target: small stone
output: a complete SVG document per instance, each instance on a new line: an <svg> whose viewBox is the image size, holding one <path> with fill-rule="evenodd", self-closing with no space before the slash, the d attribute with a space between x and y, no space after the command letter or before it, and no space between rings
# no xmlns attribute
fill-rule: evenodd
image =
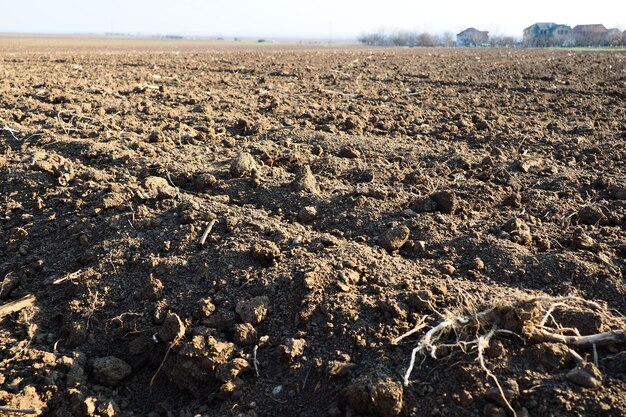
<svg viewBox="0 0 626 417"><path fill-rule="evenodd" d="M197 105L192 108L192 112L205 114L207 115L211 113L211 106L208 104L206 103L202 103Z"/></svg>
<svg viewBox="0 0 626 417"><path fill-rule="evenodd" d="M237 345L242 346L247 346L256 344L258 339L256 330L252 324L248 323L241 324L235 324L233 331L233 340Z"/></svg>
<svg viewBox="0 0 626 417"><path fill-rule="evenodd" d="M74 387L82 385L86 382L86 377L84 367L77 363L73 363L70 367L69 371L67 372L66 379L66 385L69 387Z"/></svg>
<svg viewBox="0 0 626 417"><path fill-rule="evenodd" d="M161 297L164 287L162 283L159 279L154 278L150 276L148 284L145 286L140 295L141 298L147 300L152 301L156 301Z"/></svg>
<svg viewBox="0 0 626 417"><path fill-rule="evenodd" d="M184 336L185 332L185 327L180 318L177 314L169 312L166 316L164 321L161 327L158 332L158 336L161 341L166 342L172 342L176 340L180 340Z"/></svg>
<svg viewBox="0 0 626 417"><path fill-rule="evenodd" d="M282 356L286 361L290 362L299 357L302 356L307 345L306 340L299 338L292 338L287 340L284 344L279 347L279 350Z"/></svg>
<svg viewBox="0 0 626 417"><path fill-rule="evenodd" d="M626 186L620 185L614 185L609 188L609 195L614 198L620 200L626 200Z"/></svg>
<svg viewBox="0 0 626 417"><path fill-rule="evenodd" d="M93 361L93 373L95 378L98 382L108 386L116 386L125 378L131 374L132 370L130 365L124 361L114 356L108 356L106 357L98 358Z"/></svg>
<svg viewBox="0 0 626 417"><path fill-rule="evenodd" d="M595 388L601 386L602 382L602 375L599 369L592 363L584 363L578 365L566 374L566 378L570 381L578 385L585 387L591 388Z"/></svg>
<svg viewBox="0 0 626 417"><path fill-rule="evenodd" d="M529 352L533 360L533 362L546 368L549 370L553 369L557 369L561 367L566 363L570 356L569 349L566 345L559 343L547 342L543 342L530 347Z"/></svg>
<svg viewBox="0 0 626 417"><path fill-rule="evenodd" d="M501 406L506 407L508 402L509 404L515 399L519 396L520 392L518 383L514 379L509 379L501 382L502 393L498 387L493 387L488 389L485 395L487 399L500 405ZM501 395L504 394L504 397Z"/></svg>
<svg viewBox="0 0 626 417"><path fill-rule="evenodd" d="M97 408L99 413L102 417L113 417L119 414L120 411L115 401L111 400L100 401Z"/></svg>
<svg viewBox="0 0 626 417"><path fill-rule="evenodd" d="M410 293L407 299L407 304L412 307L420 311L429 309L431 306L431 302L433 298L432 292L428 290L418 290L420 291Z"/></svg>
<svg viewBox="0 0 626 417"><path fill-rule="evenodd" d="M520 193L515 193L507 196L503 199L502 204L503 206L507 206L515 208L517 208L521 207L521 198L522 198Z"/></svg>
<svg viewBox="0 0 626 417"><path fill-rule="evenodd" d="M396 416L402 412L403 404L403 388L399 381L394 378L384 377L374 377L362 376L351 383L344 391L344 395L348 403L357 413L374 415L379 417Z"/></svg>
<svg viewBox="0 0 626 417"><path fill-rule="evenodd" d="M315 207L311 206L306 206L301 209L298 213L298 221L302 222L304 223L309 222L315 219L317 215L317 210Z"/></svg>
<svg viewBox="0 0 626 417"><path fill-rule="evenodd" d="M413 252L416 254L424 254L427 250L427 245L425 241L424 241L419 240L414 242Z"/></svg>
<svg viewBox="0 0 626 417"><path fill-rule="evenodd" d="M316 144L312 146L311 151L312 154L317 156L321 156L323 154L324 150L322 146L318 144Z"/></svg>
<svg viewBox="0 0 626 417"><path fill-rule="evenodd" d="M233 178L239 178L249 176L255 171L258 170L258 166L256 162L251 154L247 152L240 152L237 156L232 162L230 168L230 173Z"/></svg>
<svg viewBox="0 0 626 417"><path fill-rule="evenodd" d="M352 372L356 365L350 362L333 360L334 361L329 361L328 365L326 369L326 375L330 378L339 378L349 376Z"/></svg>
<svg viewBox="0 0 626 417"><path fill-rule="evenodd" d="M534 161L526 160L527 161L519 160L515 160L513 164L515 168L519 170L524 173L528 173L531 169L532 167L536 165L537 164L532 162Z"/></svg>
<svg viewBox="0 0 626 417"><path fill-rule="evenodd" d="M89 416L93 415L96 411L97 407L97 400L94 396L90 396L85 398L82 402L81 406L82 412L85 416Z"/></svg>
<svg viewBox="0 0 626 417"><path fill-rule="evenodd" d="M165 141L165 136L160 132L162 131L154 130L149 134L148 139L150 143L161 143Z"/></svg>
<svg viewBox="0 0 626 417"><path fill-rule="evenodd" d="M362 129L363 123L358 117L350 116L345 119L344 124L346 130L358 130Z"/></svg>
<svg viewBox="0 0 626 417"><path fill-rule="evenodd" d="M413 201L409 204L409 208L417 213L434 212L438 208L437 204L434 200L429 197L420 197Z"/></svg>
<svg viewBox="0 0 626 417"><path fill-rule="evenodd" d="M233 343L220 341L209 335L206 340L206 349L202 349L206 352L208 352L203 361L203 366L210 370L215 370L219 366L227 363L232 357L234 352L235 346ZM198 337L203 340L202 336Z"/></svg>
<svg viewBox="0 0 626 417"><path fill-rule="evenodd" d="M87 339L88 334L88 330L87 325L83 322L77 321L69 324L68 329L68 334L66 338L65 342L67 346L76 347L82 345Z"/></svg>
<svg viewBox="0 0 626 417"><path fill-rule="evenodd" d="M305 288L310 290L316 287L319 282L320 278L318 272L316 271L309 271L304 274L303 279L304 286Z"/></svg>
<svg viewBox="0 0 626 417"><path fill-rule="evenodd" d="M483 411L483 416L486 417L507 417L506 409L501 406L490 403L488 403L484 406Z"/></svg>
<svg viewBox="0 0 626 417"><path fill-rule="evenodd" d="M209 173L199 173L195 178L192 184L192 188L196 191L203 192L213 187L218 182L215 176Z"/></svg>
<svg viewBox="0 0 626 417"><path fill-rule="evenodd" d="M494 166L494 164L495 164L493 159L490 155L486 155L481 161L481 165L488 167Z"/></svg>
<svg viewBox="0 0 626 417"><path fill-rule="evenodd" d="M12 291L19 286L21 280L20 279L17 274L11 273L5 275L4 279L0 283L0 299L4 299L8 298Z"/></svg>
<svg viewBox="0 0 626 417"><path fill-rule="evenodd" d="M299 191L314 194L319 194L320 190L316 179L311 170L310 165L305 165L300 167L296 177L291 184L291 186L295 191Z"/></svg>
<svg viewBox="0 0 626 417"><path fill-rule="evenodd" d="M521 219L514 217L505 224L502 228L505 232L509 233L512 241L523 245L527 245L532 243L532 236L530 231L530 227Z"/></svg>
<svg viewBox="0 0 626 417"><path fill-rule="evenodd" d="M450 276L454 275L454 274L456 270L455 268L452 264L446 263L442 265L440 269L443 274Z"/></svg>
<svg viewBox="0 0 626 417"><path fill-rule="evenodd" d="M574 248L583 250L587 250L593 252L598 252L600 248L597 244L594 239L585 233L580 229L578 229L573 232L572 240L572 244Z"/></svg>
<svg viewBox="0 0 626 417"><path fill-rule="evenodd" d="M578 218L581 223L589 225L594 225L599 224L607 220L602 211L602 210L597 207L590 206L586 206L581 208L578 212Z"/></svg>
<svg viewBox="0 0 626 417"><path fill-rule="evenodd" d="M400 249L408 239L410 234L410 230L406 225L402 225L395 227L388 230L381 236L380 242L380 246L389 252L392 252Z"/></svg>
<svg viewBox="0 0 626 417"><path fill-rule="evenodd" d="M249 362L242 358L235 358L224 364L219 366L216 370L216 376L220 381L225 382L230 381L234 381L241 373L249 368Z"/></svg>
<svg viewBox="0 0 626 417"><path fill-rule="evenodd" d="M527 408L523 407L519 408L521 409L516 410L517 417L530 417L530 414Z"/></svg>
<svg viewBox="0 0 626 417"><path fill-rule="evenodd" d="M149 176L144 181L144 186L147 190L150 198L161 199L174 199L177 195L177 190L169 184L165 178L154 176Z"/></svg>
<svg viewBox="0 0 626 417"><path fill-rule="evenodd" d="M228 397L232 395L243 385L243 381L241 379L237 378L234 380L225 382L224 384L220 386L220 390L219 395L220 398L224 398Z"/></svg>
<svg viewBox="0 0 626 417"><path fill-rule="evenodd" d="M132 355L140 355L145 353L149 350L150 343L155 343L148 337L144 336L140 336L130 341L128 344L129 353Z"/></svg>
<svg viewBox="0 0 626 417"><path fill-rule="evenodd" d="M445 283L441 282L434 284L431 287L431 291L435 294L442 296L446 296L449 292L448 288Z"/></svg>
<svg viewBox="0 0 626 417"><path fill-rule="evenodd" d="M337 404L333 404L328 408L327 413L328 417L340 417L344 415L341 411Z"/></svg>
<svg viewBox="0 0 626 417"><path fill-rule="evenodd" d="M439 211L446 214L454 214L457 210L459 206L458 200L453 192L449 191L442 191L431 194L430 197L436 204Z"/></svg>
<svg viewBox="0 0 626 417"><path fill-rule="evenodd" d="M344 147L343 147L339 150L338 155L340 157L353 159L360 158L361 156L361 152L357 149L351 146L346 146Z"/></svg>
<svg viewBox="0 0 626 417"><path fill-rule="evenodd" d="M216 307L210 299L206 298L204 299L200 299L198 302L198 312L201 317L206 318L210 317L216 310Z"/></svg>
<svg viewBox="0 0 626 417"><path fill-rule="evenodd" d="M472 269L476 270L477 271L483 270L485 267L484 261L481 258L477 257L473 260Z"/></svg>
<svg viewBox="0 0 626 417"><path fill-rule="evenodd" d="M498 358L506 356L507 351L504 345L500 340L496 340L492 339L489 344L489 346L485 349L485 353L488 357L493 358Z"/></svg>
<svg viewBox="0 0 626 417"><path fill-rule="evenodd" d="M87 235L85 234L81 234L79 237L79 242L81 246L87 246L89 243L89 239Z"/></svg>
<svg viewBox="0 0 626 417"><path fill-rule="evenodd" d="M238 302L235 310L244 323L259 324L266 317L268 309L269 299L267 296L259 296L248 300Z"/></svg>
<svg viewBox="0 0 626 417"><path fill-rule="evenodd" d="M235 312L228 308L220 308L208 317L204 322L207 326L216 328L220 330L224 330L231 329L235 323L237 318Z"/></svg>
<svg viewBox="0 0 626 417"><path fill-rule="evenodd" d="M251 250L253 258L261 263L266 266L271 266L274 260L279 259L281 255L281 251L275 243L267 240L263 240L253 246Z"/></svg>
<svg viewBox="0 0 626 417"><path fill-rule="evenodd" d="M350 285L355 285L359 283L361 278L360 274L356 271L351 269L344 269L339 272L338 277L340 282L343 282Z"/></svg>

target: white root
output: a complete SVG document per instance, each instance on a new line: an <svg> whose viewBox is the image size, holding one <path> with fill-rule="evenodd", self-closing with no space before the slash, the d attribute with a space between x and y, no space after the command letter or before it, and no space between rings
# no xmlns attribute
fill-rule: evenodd
<svg viewBox="0 0 626 417"><path fill-rule="evenodd" d="M255 371L256 376L258 379L260 375L258 365L259 367L259 362L257 358L258 345L255 345L253 349L253 364Z"/></svg>
<svg viewBox="0 0 626 417"><path fill-rule="evenodd" d="M1 129L7 132L11 135L14 140L18 140L18 139L15 135L15 133L20 133L20 132L14 129L7 127L9 126L5 126Z"/></svg>
<svg viewBox="0 0 626 417"><path fill-rule="evenodd" d="M421 339L418 345L412 350L410 364L403 378L405 387L409 385L409 377L414 367L417 354L423 350L428 351L432 357L436 359L436 347L432 343L438 339L443 331L452 326L458 321L466 320L465 323L469 320L465 317L460 317L458 318L444 321L427 332L425 336Z"/></svg>
<svg viewBox="0 0 626 417"><path fill-rule="evenodd" d="M523 298L514 299L510 303L495 305L473 314L448 315L445 319L426 332L412 350L409 365L403 377L404 386L409 386L409 379L414 368L418 354L422 353L436 359L437 348L446 346L460 349L465 353L467 346L477 345L477 360L488 377L494 381L510 413L515 416L515 411L506 398L497 377L490 371L485 362L484 351L489 345L490 340L497 334L513 335L536 342L556 342L568 345L573 359L580 363L586 361L572 348L593 348L593 359L597 364L598 358L596 347L617 344L626 343L626 321L621 317L616 317L605 307L598 303L574 296L558 297L541 296L527 299ZM565 328L560 325L552 314L558 308L574 311L592 311L600 315L616 329L596 334L582 336L576 327ZM495 314L499 308L516 310L520 313L538 311L540 315L532 314L521 322L522 330L521 334L505 328L500 328L498 320L499 314ZM393 340L394 344L424 328L425 317L415 328ZM456 341L439 343L441 339L452 332L456 335ZM491 328L487 333L481 334L481 329ZM546 325L550 319L554 323L554 327ZM467 338L470 331L477 336Z"/></svg>
<svg viewBox="0 0 626 417"><path fill-rule="evenodd" d="M503 389L497 378L487 367L485 363L484 356L484 349L488 347L491 339L495 334L497 329L494 326L486 335L478 337L478 359L481 367L485 372L494 382L499 391L500 395L507 407L514 417L518 417L517 416L516 412L506 397Z"/></svg>
<svg viewBox="0 0 626 417"><path fill-rule="evenodd" d="M396 338L391 341L392 345L397 345L400 341L426 327L426 326L425 322L428 317L429 316L423 316L413 328L407 332Z"/></svg>

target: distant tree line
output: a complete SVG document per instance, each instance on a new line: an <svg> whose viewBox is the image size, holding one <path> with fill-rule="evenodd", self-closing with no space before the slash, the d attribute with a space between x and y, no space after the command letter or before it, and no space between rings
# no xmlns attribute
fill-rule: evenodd
<svg viewBox="0 0 626 417"><path fill-rule="evenodd" d="M451 33L447 33L437 36L424 32L422 33L406 31L398 31L400 32L387 33L383 32L367 34L363 34L358 37L359 42L366 45L379 46L401 46L416 47L455 46L455 41L454 37Z"/></svg>
<svg viewBox="0 0 626 417"><path fill-rule="evenodd" d="M452 33L448 32L441 35L435 35L424 32L399 31L389 33L381 32L377 33L363 34L358 37L359 42L366 45L377 46L396 46L419 47L450 47L456 45L455 37ZM509 36L493 36L489 38L488 46L501 47L515 47L518 43L514 37Z"/></svg>
<svg viewBox="0 0 626 417"><path fill-rule="evenodd" d="M360 35L357 40L364 45L379 46L431 47L450 47L456 45L455 35L449 32L439 35L435 35L425 32L401 31L389 32L368 33ZM496 35L489 37L487 42L476 42L476 45L482 46L501 47L517 47L528 46L526 43L511 36L500 36ZM626 31L622 31L611 29L602 45L615 47L622 46L626 46ZM544 40L542 45L541 40L536 40L532 46L539 46L560 45L562 41L558 39L555 41L551 39Z"/></svg>

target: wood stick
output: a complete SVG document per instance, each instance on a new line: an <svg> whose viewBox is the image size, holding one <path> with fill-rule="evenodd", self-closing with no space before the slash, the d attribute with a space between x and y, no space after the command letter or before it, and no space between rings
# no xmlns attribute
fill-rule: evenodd
<svg viewBox="0 0 626 417"><path fill-rule="evenodd" d="M36 300L36 296L29 294L19 299L5 304L0 307L0 318L21 310L34 304Z"/></svg>
<svg viewBox="0 0 626 417"><path fill-rule="evenodd" d="M199 242L200 246L204 246L205 243L217 220L213 218L209 223L203 233Z"/></svg>
<svg viewBox="0 0 626 417"><path fill-rule="evenodd" d="M543 329L537 329L530 334L530 339L545 342L556 342L563 343L567 345L580 347L603 346L620 343L626 343L626 332L622 330L617 330L584 336L569 336L551 333Z"/></svg>
<svg viewBox="0 0 626 417"><path fill-rule="evenodd" d="M4 413L25 414L37 414L37 412L34 408L24 409L19 409L1 406L0 407L0 412Z"/></svg>

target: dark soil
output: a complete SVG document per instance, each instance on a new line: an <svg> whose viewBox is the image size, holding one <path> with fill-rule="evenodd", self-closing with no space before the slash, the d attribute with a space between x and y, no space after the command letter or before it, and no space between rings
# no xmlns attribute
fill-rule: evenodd
<svg viewBox="0 0 626 417"><path fill-rule="evenodd" d="M103 48L18 47L5 41L0 53L0 305L30 294L36 295L36 305L0 319L0 407L33 408L50 416L280 416L507 415L501 396L477 362L475 348L443 350L437 359L420 357L407 388L401 382L419 333L395 345L390 341L411 329L425 315L429 328L442 320L438 313L457 308L467 295L489 302L527 295L574 295L604 303L616 314L626 314L626 54L537 50L251 48L207 50L199 44L159 50L158 44ZM572 361L565 344L537 342L500 334L488 348L487 366L500 379L518 415L569 416L626 415L626 352L624 344L597 348L598 367L586 371ZM608 330L600 317L563 317L584 335ZM592 359L592 350L577 352Z"/></svg>

